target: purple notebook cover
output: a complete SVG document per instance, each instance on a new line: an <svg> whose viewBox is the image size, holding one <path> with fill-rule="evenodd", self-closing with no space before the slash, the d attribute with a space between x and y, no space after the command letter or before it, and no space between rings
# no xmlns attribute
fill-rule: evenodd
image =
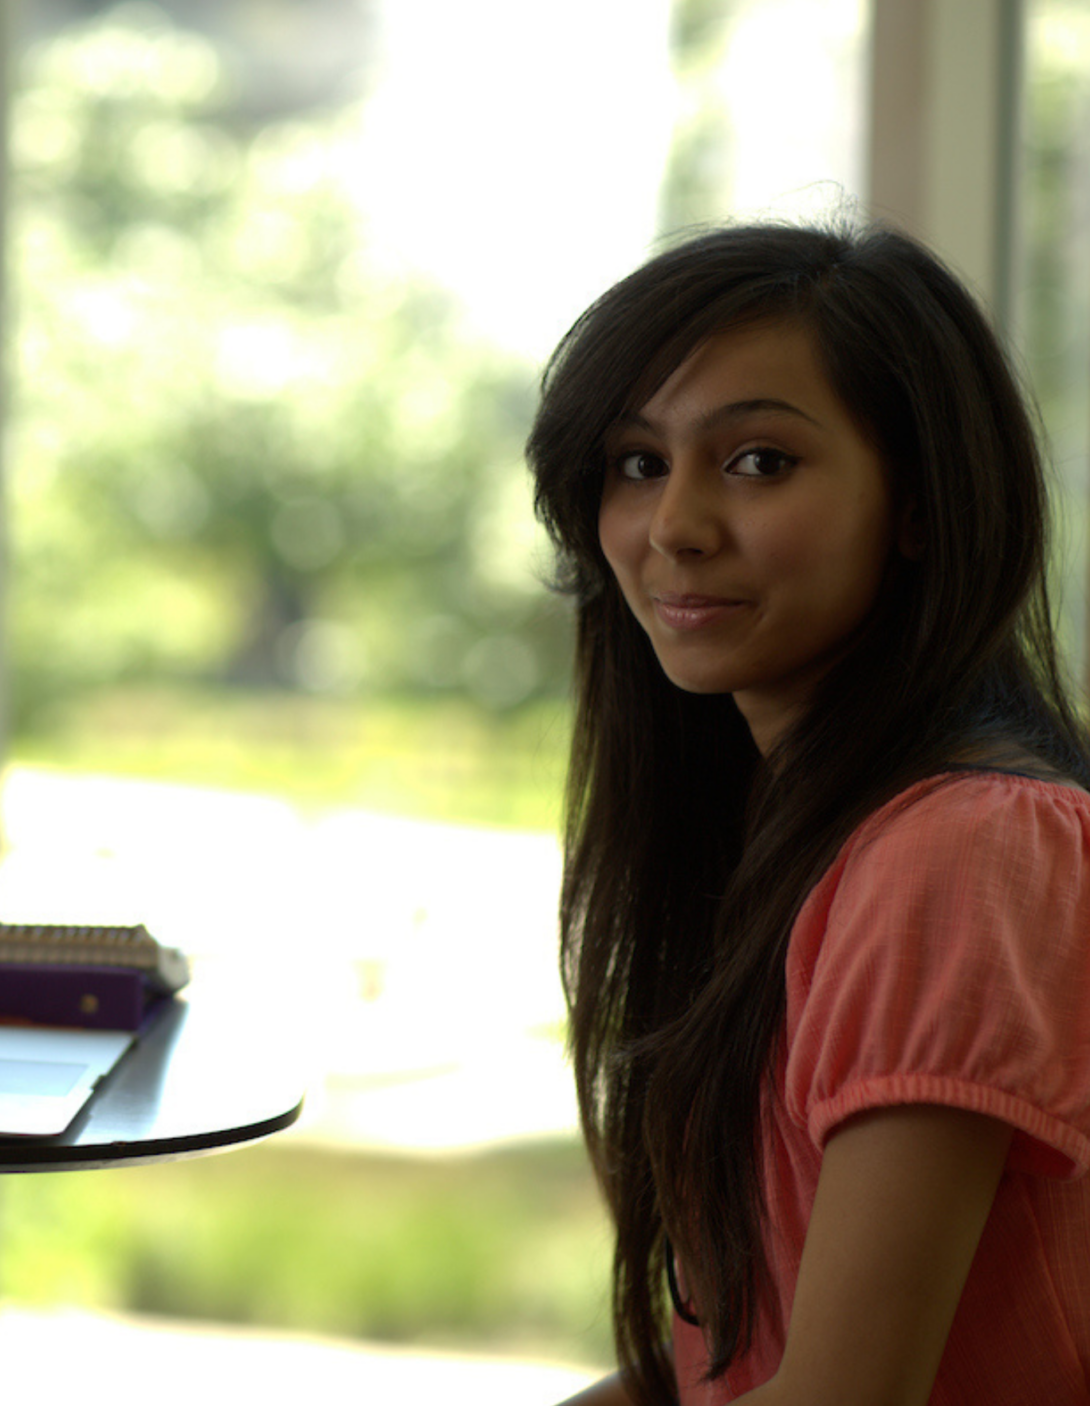
<svg viewBox="0 0 1090 1406"><path fill-rule="evenodd" d="M136 1030L141 1026L151 1007L161 997L151 987L143 972L123 968L83 967L64 964L38 965L0 964L0 1019L31 1021L36 1023L97 1029Z"/></svg>

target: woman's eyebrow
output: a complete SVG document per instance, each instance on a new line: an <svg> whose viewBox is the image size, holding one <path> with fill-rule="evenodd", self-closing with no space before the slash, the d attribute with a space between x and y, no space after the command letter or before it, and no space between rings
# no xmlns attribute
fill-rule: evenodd
<svg viewBox="0 0 1090 1406"><path fill-rule="evenodd" d="M781 399L772 397L759 397L744 400L727 402L701 414L694 422L694 428L703 431L711 430L722 424L740 420L759 414L784 416L803 419L818 428L824 428L819 421L796 405ZM639 412L634 411L623 414L617 422L618 429L628 427L644 429L653 432L660 432L662 427Z"/></svg>

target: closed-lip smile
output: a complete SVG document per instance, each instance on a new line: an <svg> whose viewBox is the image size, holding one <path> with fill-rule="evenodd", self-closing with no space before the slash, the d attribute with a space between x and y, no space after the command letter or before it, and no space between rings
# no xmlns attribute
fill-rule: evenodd
<svg viewBox="0 0 1090 1406"><path fill-rule="evenodd" d="M667 607L678 609L697 609L746 604L742 598L714 596L694 593L679 593L655 590L650 593L654 601Z"/></svg>
<svg viewBox="0 0 1090 1406"><path fill-rule="evenodd" d="M680 593L654 590L650 593L653 610L660 622L671 630L682 632L697 632L715 625L731 617L734 613L747 605L747 601L741 599L694 593Z"/></svg>

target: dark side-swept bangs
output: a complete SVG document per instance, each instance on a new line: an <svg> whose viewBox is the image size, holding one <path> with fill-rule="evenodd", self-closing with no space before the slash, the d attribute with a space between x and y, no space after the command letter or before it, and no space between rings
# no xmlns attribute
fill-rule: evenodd
<svg viewBox="0 0 1090 1406"><path fill-rule="evenodd" d="M607 291L578 319L554 352L543 377L541 402L527 446L527 457L536 478L536 508L559 550L559 585L584 599L600 589L607 569L597 544L597 513L603 468L602 447L607 430L627 411L638 408L701 341L718 331L765 317L799 314L807 277L816 277L838 252L838 236L769 225L755 239L753 230L733 229L712 232L666 251Z"/></svg>
<svg viewBox="0 0 1090 1406"><path fill-rule="evenodd" d="M766 225L712 230L664 252L606 292L575 322L545 369L541 405L526 449L536 480L536 508L559 550L559 584L584 599L600 590L607 570L596 539L605 434L625 412L638 408L701 341L718 332L760 320L790 319L811 328L834 388L887 463L899 497L917 499L931 559L928 574L995 575L995 600L1011 600L1040 564L1031 551L1045 529L1036 439L1008 364L973 300L937 260L904 235L879 228L862 231ZM997 471L997 458L1017 457L1025 468L1015 475Z"/></svg>

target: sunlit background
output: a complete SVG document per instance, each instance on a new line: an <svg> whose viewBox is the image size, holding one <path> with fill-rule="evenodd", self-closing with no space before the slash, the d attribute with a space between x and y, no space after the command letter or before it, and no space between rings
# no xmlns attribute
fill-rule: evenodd
<svg viewBox="0 0 1090 1406"><path fill-rule="evenodd" d="M609 1363L606 1226L576 1137L554 951L560 809L567 730L568 607L545 589L549 558L533 521L520 454L548 350L587 302L681 228L726 217L851 212L864 198L871 6L864 0L631 0L177 0L157 6L26 0L12 10L7 343L7 728L0 904L5 918L138 920L194 955L199 981L238 982L239 999L276 1008L311 1089L301 1127L247 1152L136 1171L13 1179L0 1204L0 1341L9 1363L65 1335L76 1361L175 1350L184 1323L188 1367L162 1389L187 1400L229 1362L262 1379L417 1399L550 1402ZM1079 3L1025 6L1025 123L1017 173L1022 215L1013 328L1051 437L1063 489L1065 633L1081 669L1088 443L1090 22Z"/></svg>

